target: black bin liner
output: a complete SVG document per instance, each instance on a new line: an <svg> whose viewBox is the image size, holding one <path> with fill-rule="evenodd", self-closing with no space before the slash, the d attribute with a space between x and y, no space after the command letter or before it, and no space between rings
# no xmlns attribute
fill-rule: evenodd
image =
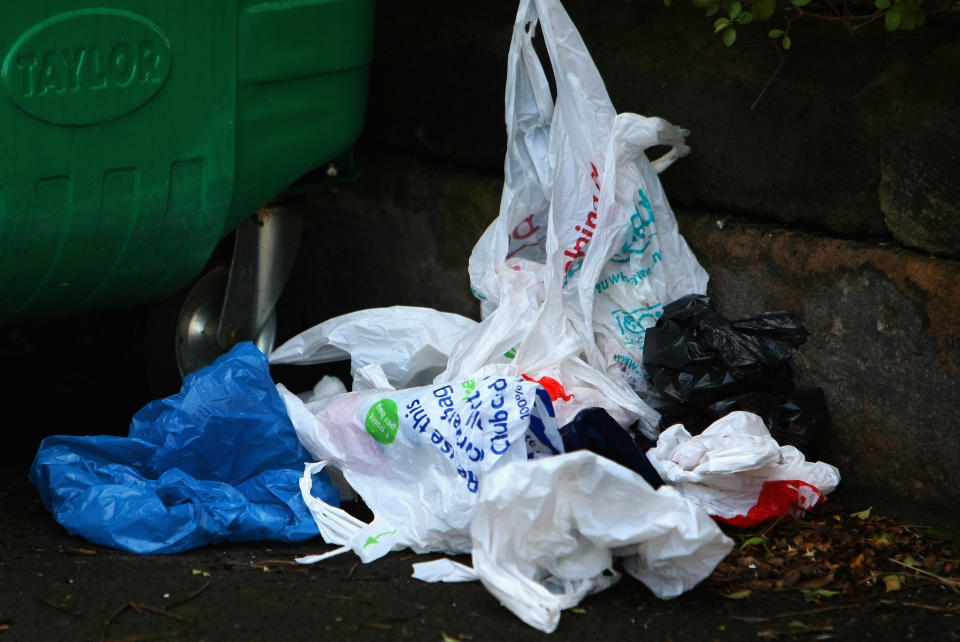
<svg viewBox="0 0 960 642"><path fill-rule="evenodd" d="M782 445L794 445L809 458L814 456L828 417L823 391L818 388L800 390L796 387L788 361L806 340L809 334L794 313L787 311L768 312L746 319L730 321L714 310L708 296L690 295L668 304L657 324L645 332L644 367L659 398L650 402L661 413L660 430L680 422L692 434L699 434L712 422L735 410L750 411L762 417L774 438Z"/></svg>

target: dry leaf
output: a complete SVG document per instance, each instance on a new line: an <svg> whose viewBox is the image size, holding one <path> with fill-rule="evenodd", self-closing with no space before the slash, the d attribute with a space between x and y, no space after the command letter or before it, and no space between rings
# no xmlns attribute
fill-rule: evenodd
<svg viewBox="0 0 960 642"><path fill-rule="evenodd" d="M856 512L850 514L851 517L855 517L861 520L865 520L869 519L872 510L872 506L864 510Z"/></svg>

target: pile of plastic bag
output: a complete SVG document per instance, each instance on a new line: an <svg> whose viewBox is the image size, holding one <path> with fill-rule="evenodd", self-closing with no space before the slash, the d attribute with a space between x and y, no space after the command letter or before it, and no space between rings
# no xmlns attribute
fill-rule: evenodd
<svg viewBox="0 0 960 642"><path fill-rule="evenodd" d="M526 622L547 633L556 629L561 611L629 574L662 598L675 597L707 578L734 545L717 523L749 526L814 506L840 483L836 467L805 460L826 419L822 395L794 388L786 362L807 336L795 316L782 311L731 323L713 311L706 296L708 276L680 234L657 174L687 152L683 131L662 119L616 112L582 39L558 0L520 0L509 55L505 107L508 139L501 210L471 253L468 268L474 293L481 301L481 321L430 309L403 307L365 310L329 320L296 335L271 353L269 364L314 364L350 359L352 382L323 378L312 391L292 391L271 381L252 344L241 344L212 366L187 377L182 394L147 407L135 417L129 438L50 438L43 443L30 474L46 505L68 529L99 543L137 552L171 552L226 539L303 539L318 534L336 549L298 560L307 564L350 551L366 563L401 548L421 553L472 554L470 567L443 558L415 565L414 576L427 581L481 581L497 599ZM338 506L339 492L358 497L374 514L366 524ZM542 34L556 83L555 99L532 40ZM645 150L666 145L671 151L651 163Z"/></svg>

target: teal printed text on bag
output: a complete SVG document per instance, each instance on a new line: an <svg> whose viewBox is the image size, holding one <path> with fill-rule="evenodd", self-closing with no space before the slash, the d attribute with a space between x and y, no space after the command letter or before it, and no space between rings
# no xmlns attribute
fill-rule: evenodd
<svg viewBox="0 0 960 642"><path fill-rule="evenodd" d="M630 218L630 224L632 228L631 238L625 242L618 253L609 259L613 262L622 263L629 262L634 255L642 255L648 248L652 242L652 237L656 236L655 227L648 232L647 228L654 225L655 221L654 214L649 199L642 189L637 189L639 198L635 205L635 212ZM653 264L657 263L662 259L658 251L653 254Z"/></svg>
<svg viewBox="0 0 960 642"><path fill-rule="evenodd" d="M657 320L662 316L662 304L657 303L651 306L638 308L628 311L617 309L613 310L611 314L615 317L623 340L626 345L635 345L642 350L646 329L655 325Z"/></svg>

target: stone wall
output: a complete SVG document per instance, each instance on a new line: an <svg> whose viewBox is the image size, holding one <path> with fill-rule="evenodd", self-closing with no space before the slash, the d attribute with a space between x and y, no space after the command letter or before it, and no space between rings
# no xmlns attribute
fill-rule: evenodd
<svg viewBox="0 0 960 642"><path fill-rule="evenodd" d="M812 335L793 361L800 383L824 388L833 422L822 459L840 466L845 482L946 505L960 499L960 447L954 433L960 418L957 369L960 365L960 184L959 180L960 32L953 26L930 24L912 33L887 35L878 27L852 38L835 25L795 24L794 46L777 77L751 109L780 60L763 27L742 29L734 48L724 48L706 20L686 5L668 8L637 0L567 0L566 6L593 54L617 110L663 117L690 130L691 153L661 176L684 235L711 276L710 293L719 309L731 319L777 309L796 310ZM484 4L451 2L381 2L378 6L376 56L372 72L367 127L357 150L358 178L311 196L302 251L280 308L281 338L326 318L356 309L397 304L422 305L477 317L478 308L470 293L465 264L475 240L498 211L505 140L503 102L507 51L517 2L493 0Z"/></svg>

